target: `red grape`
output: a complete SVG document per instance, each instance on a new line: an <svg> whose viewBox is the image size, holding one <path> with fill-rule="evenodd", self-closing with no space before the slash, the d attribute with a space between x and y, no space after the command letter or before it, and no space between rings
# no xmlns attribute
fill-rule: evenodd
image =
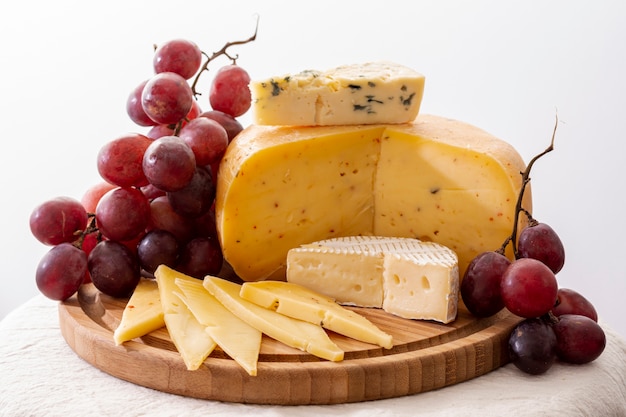
<svg viewBox="0 0 626 417"><path fill-rule="evenodd" d="M147 199L150 201L160 196L165 196L166 192L162 190L158 189L158 188L151 184L148 184L148 185L141 187L141 190Z"/></svg>
<svg viewBox="0 0 626 417"><path fill-rule="evenodd" d="M201 279L208 275L215 275L219 273L222 267L223 261L223 256L218 241L212 238L205 237L201 238L196 238L188 242L182 250L177 268L181 272L196 278Z"/></svg>
<svg viewBox="0 0 626 417"><path fill-rule="evenodd" d="M36 284L40 292L50 299L62 301L67 299L75 293L83 282L86 275L87 267L87 255L81 250L69 243L62 243L51 248L44 256L41 260L36 271Z"/></svg>
<svg viewBox="0 0 626 417"><path fill-rule="evenodd" d="M512 313L522 317L529 318L542 316L550 311L556 302L558 287L556 278L553 272L544 264L540 261L530 258L521 258L512 262L510 266L506 269L502 277L501 286L501 295L505 305Z"/></svg>
<svg viewBox="0 0 626 417"><path fill-rule="evenodd" d="M174 211L185 217L192 218L198 217L206 213L211 207L214 201L216 190L212 177L210 169L198 167L192 179L187 186L179 190L172 192L168 192L167 196Z"/></svg>
<svg viewBox="0 0 626 417"><path fill-rule="evenodd" d="M178 137L174 136L165 136L153 141L146 151L143 158L143 170L149 182L158 188L164 191L175 191L183 188L191 181L196 169L196 162L194 154L191 148Z"/></svg>
<svg viewBox="0 0 626 417"><path fill-rule="evenodd" d="M565 254L562 242L554 230L548 225L544 223L538 223L538 224L527 227L520 232L518 243L518 252L520 257L527 258L533 258L541 261L545 264L556 274L562 269L565 259Z"/></svg>
<svg viewBox="0 0 626 417"><path fill-rule="evenodd" d="M501 254L494 251L488 251L480 254L472 260L465 272L460 289L463 302L471 313L478 317L487 317L492 315L504 308L504 303L501 296L500 286L503 273L507 269L511 262L508 258Z"/></svg>
<svg viewBox="0 0 626 417"><path fill-rule="evenodd" d="M182 39L174 39L163 44L156 49L153 61L154 69L156 73L171 72L177 73L185 79L189 79L197 72L200 67L202 58L202 52L196 44L190 41Z"/></svg>
<svg viewBox="0 0 626 417"><path fill-rule="evenodd" d="M518 368L524 372L535 375L544 373L552 366L556 359L556 347L557 341L555 333L553 329L549 324L538 318L528 318L519 323L513 330L509 339L509 355L512 363Z"/></svg>
<svg viewBox="0 0 626 417"><path fill-rule="evenodd" d="M193 104L193 94L191 88L185 79L176 73L170 72L163 72L154 76L148 81L143 90L142 97L142 106L146 114L154 121L158 124L175 124L184 119L191 109Z"/></svg>
<svg viewBox="0 0 626 417"><path fill-rule="evenodd" d="M225 152L228 145L228 136L226 130L217 122L208 118L202 117L190 121L180 130L179 137L191 148L194 153L197 165L204 166L220 161Z"/></svg>
<svg viewBox="0 0 626 417"><path fill-rule="evenodd" d="M150 139L157 139L166 136L173 136L176 130L170 126L172 125L159 124L152 127L146 134Z"/></svg>
<svg viewBox="0 0 626 417"><path fill-rule="evenodd" d="M148 81L149 80L145 80L136 87L129 95L126 105L126 110L128 115L133 122L140 126L152 126L157 123L149 117L146 113L143 108L141 99L144 88Z"/></svg>
<svg viewBox="0 0 626 417"><path fill-rule="evenodd" d="M91 252L88 258L88 268L94 286L103 293L110 296L120 298L130 296L134 290L140 278L140 269L139 264L134 254L125 246L118 242L105 240L97 244Z"/></svg>
<svg viewBox="0 0 626 417"><path fill-rule="evenodd" d="M243 127L240 122L236 120L233 116L217 110L212 110L201 113L198 117L203 117L211 119L216 121L222 125L227 133L229 142L243 130Z"/></svg>
<svg viewBox="0 0 626 417"><path fill-rule="evenodd" d="M597 312L592 303L579 293L573 290L565 288L559 288L557 294L557 299L555 305L552 310L552 312L556 317L566 314L574 314L586 316L597 322L598 318Z"/></svg>
<svg viewBox="0 0 626 417"><path fill-rule="evenodd" d="M159 265L163 264L173 268L176 266L179 252L179 246L176 237L170 232L163 230L156 229L149 232L142 238L137 247L137 252L139 261L142 268L149 273L153 273Z"/></svg>
<svg viewBox="0 0 626 417"><path fill-rule="evenodd" d="M150 204L151 218L150 230L157 229L165 230L175 235L179 242L185 242L191 239L194 235L194 224L192 220L186 218L175 212L171 205L167 196L156 197Z"/></svg>
<svg viewBox="0 0 626 417"><path fill-rule="evenodd" d="M95 213L95 209L99 201L104 194L109 191L117 187L116 185L103 181L93 185L86 190L81 199L81 202L85 209L89 213Z"/></svg>
<svg viewBox="0 0 626 417"><path fill-rule="evenodd" d="M139 189L130 187L112 189L104 195L99 202L96 208L96 224L100 231L106 238L117 241L127 241L137 238L145 229L148 225L150 214L150 206L147 199Z"/></svg>
<svg viewBox="0 0 626 417"><path fill-rule="evenodd" d="M143 171L142 164L145 151L152 142L148 137L140 134L132 133L117 138L105 144L100 150L97 157L97 169L102 178L108 182L121 187L131 187L129 186L141 187L149 183Z"/></svg>
<svg viewBox="0 0 626 417"><path fill-rule="evenodd" d="M557 323L553 324L553 328L557 339L556 351L557 355L562 361L575 364L582 364L590 362L599 357L604 350L606 345L606 337L604 332L597 322L586 316L571 314L566 314L559 317Z"/></svg>
<svg viewBox="0 0 626 417"><path fill-rule="evenodd" d="M73 198L61 196L51 199L37 206L30 215L29 222L30 230L34 237L42 243L48 245L56 245L66 242L73 242L77 237L76 232L84 230L87 225L88 217L87 213L81 202Z"/></svg>
<svg viewBox="0 0 626 417"><path fill-rule="evenodd" d="M250 77L248 73L238 65L233 64L222 67L218 70L213 80L211 85L209 98L211 106L214 110L221 111L234 117L242 116L251 106L251 93L249 89Z"/></svg>

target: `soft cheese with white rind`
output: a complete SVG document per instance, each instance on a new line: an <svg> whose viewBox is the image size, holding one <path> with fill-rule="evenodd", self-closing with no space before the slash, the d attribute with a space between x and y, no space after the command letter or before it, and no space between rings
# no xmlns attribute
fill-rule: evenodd
<svg viewBox="0 0 626 417"><path fill-rule="evenodd" d="M423 94L425 79L423 75L407 67L391 62L372 62L368 63L341 66L327 71L309 70L294 74L282 75L259 81L251 81L250 86L252 98L253 122L260 125L284 125L307 126L346 125L391 123L403 123L413 121L418 114Z"/></svg>
<svg viewBox="0 0 626 417"><path fill-rule="evenodd" d="M118 326L114 332L114 340L116 345L119 345L126 341L143 336L149 333L165 326L163 311L160 298L158 286L154 280L146 279L142 279L138 283L123 312L122 317Z"/></svg>
<svg viewBox="0 0 626 417"><path fill-rule="evenodd" d="M481 252L499 248L512 231L516 202L521 186L521 172L526 168L523 160L511 145L469 124L436 116L419 115L414 123L399 125L300 127L250 126L238 135L229 146L221 164L217 182L216 215L218 234L225 258L242 280L285 279L287 251L303 244L341 236L373 235L417 238L442 244L457 252L461 277L472 258ZM522 207L532 212L531 190L527 186ZM526 227L526 216L520 216L520 227Z"/></svg>
<svg viewBox="0 0 626 417"><path fill-rule="evenodd" d="M377 307L402 318L435 320L447 324L456 318L459 292L459 272L456 254L445 246L432 242L422 242L416 239L373 236L357 236L331 239L304 245L289 251L287 262L287 280L325 294L341 303L363 306ZM355 274L352 267L356 262L370 264L375 267ZM381 301L376 305L371 305L369 301L376 297Z"/></svg>
<svg viewBox="0 0 626 417"><path fill-rule="evenodd" d="M378 345L390 349L393 345L392 336L384 332L363 316L338 304L335 300L320 293L298 284L282 281L243 282L240 293L241 297L265 308L271 309L281 314L311 323L318 324L327 329L354 339Z"/></svg>

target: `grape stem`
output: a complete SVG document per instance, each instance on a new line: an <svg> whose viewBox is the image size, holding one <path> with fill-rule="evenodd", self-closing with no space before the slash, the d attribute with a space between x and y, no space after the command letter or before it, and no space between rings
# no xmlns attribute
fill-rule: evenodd
<svg viewBox="0 0 626 417"><path fill-rule="evenodd" d="M247 39L238 41L228 42L219 50L215 52L210 56L204 52L202 53L207 59L196 75L192 84L191 87L194 97L201 95L196 89L196 87L201 75L204 71L208 71L208 67L209 63L218 57L224 55L235 63L238 58L238 55L233 56L228 53L228 48L233 46L246 44L256 40L258 29L259 21L259 17L257 14L257 19L254 34Z"/></svg>
<svg viewBox="0 0 626 417"><path fill-rule="evenodd" d="M530 226L536 224L536 220L533 219L529 211L522 207L523 197L527 186L531 179L530 174L532 168L535 162L540 158L550 152L554 149L554 143L557 127L559 122L557 114L551 140L550 145L542 152L533 157L524 171L519 173L522 175L522 182L521 187L516 204L513 228L511 235L506 239L498 252L503 254L507 245L511 242L515 258L518 259L519 255L517 247L517 237L519 225L519 217L522 212L528 217Z"/></svg>

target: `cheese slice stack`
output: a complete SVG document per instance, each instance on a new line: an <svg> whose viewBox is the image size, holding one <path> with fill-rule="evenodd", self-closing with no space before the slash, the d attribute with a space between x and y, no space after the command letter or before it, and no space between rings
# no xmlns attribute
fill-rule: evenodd
<svg viewBox="0 0 626 417"><path fill-rule="evenodd" d="M250 83L254 123L262 125L295 125L299 126L318 125L345 125L387 123L402 123L412 121L418 114L423 94L425 79L423 75L407 67L389 62L373 62L369 63L342 66L326 71L310 70L295 74L290 74Z"/></svg>
<svg viewBox="0 0 626 417"><path fill-rule="evenodd" d="M284 280L288 250L304 244L335 237L365 235L407 237L439 243L452 249L458 256L461 277L472 258L481 252L499 248L511 232L525 162L511 145L469 124L436 116L420 115L413 123L396 125L324 126L319 127L251 126L239 134L229 146L220 166L216 199L216 222L223 253L237 275L245 281L272 279ZM531 192L527 187L523 207L531 211ZM520 228L525 226L526 216L521 216Z"/></svg>
<svg viewBox="0 0 626 417"><path fill-rule="evenodd" d="M360 236L330 239L302 246L289 251L287 261L287 281L301 285L331 297L340 303L368 307L376 307L398 316L411 319L426 319L449 323L455 319L457 312L459 285L459 273L456 253L444 246L433 242L423 242L409 238L365 237Z"/></svg>

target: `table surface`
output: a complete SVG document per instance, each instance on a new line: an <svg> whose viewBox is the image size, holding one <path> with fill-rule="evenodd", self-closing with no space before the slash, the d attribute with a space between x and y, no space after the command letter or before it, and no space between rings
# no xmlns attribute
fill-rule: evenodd
<svg viewBox="0 0 626 417"><path fill-rule="evenodd" d="M87 414L103 416L206 416L210 415L235 416L250 414L257 416L312 416L327 415L358 416L394 416L415 415L418 410L420 416L583 416L626 417L626 341L610 328L603 324L607 337L607 346L602 356L590 364L579 366L557 363L546 374L539 376L526 375L510 364L476 379L434 391L399 398L360 403L325 406L266 406L226 403L188 398L156 391L117 379L93 367L78 357L61 336L58 321L58 303L37 295L0 321L0 416L83 416Z"/></svg>

